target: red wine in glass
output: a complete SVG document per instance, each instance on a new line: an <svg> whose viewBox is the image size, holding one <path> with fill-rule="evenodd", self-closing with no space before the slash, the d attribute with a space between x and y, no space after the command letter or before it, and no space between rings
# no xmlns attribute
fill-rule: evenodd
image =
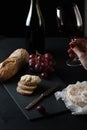
<svg viewBox="0 0 87 130"><path fill-rule="evenodd" d="M56 11L57 13L57 24L58 30L61 35L61 36L66 37L68 37L71 41L82 36L83 28L83 23L81 15L78 7L77 4L73 3L69 5L64 5L57 7ZM66 64L69 66L76 66L81 65L81 64L78 58L76 57L78 56L74 57L73 59L71 58L66 61Z"/></svg>

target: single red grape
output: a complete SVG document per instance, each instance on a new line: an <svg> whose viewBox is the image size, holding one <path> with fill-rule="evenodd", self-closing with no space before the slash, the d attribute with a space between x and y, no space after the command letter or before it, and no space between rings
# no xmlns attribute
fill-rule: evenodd
<svg viewBox="0 0 87 130"><path fill-rule="evenodd" d="M35 58L36 55L34 54L30 54L29 57L29 59Z"/></svg>
<svg viewBox="0 0 87 130"><path fill-rule="evenodd" d="M45 108L42 106L37 106L37 108L36 108L38 111L39 112L42 114L45 114L46 112Z"/></svg>
<svg viewBox="0 0 87 130"><path fill-rule="evenodd" d="M49 53L45 53L44 55L45 59L49 60L52 59L52 55Z"/></svg>
<svg viewBox="0 0 87 130"><path fill-rule="evenodd" d="M40 78L47 78L47 73L46 72L42 72L40 76L42 77Z"/></svg>
<svg viewBox="0 0 87 130"><path fill-rule="evenodd" d="M44 59L43 55L39 55L38 57L37 55L37 61L40 62L44 61Z"/></svg>
<svg viewBox="0 0 87 130"><path fill-rule="evenodd" d="M37 63L35 66L35 68L34 68L36 72L39 72L40 70L40 64Z"/></svg>
<svg viewBox="0 0 87 130"><path fill-rule="evenodd" d="M30 59L29 60L29 65L30 67L34 67L36 63L34 58Z"/></svg>

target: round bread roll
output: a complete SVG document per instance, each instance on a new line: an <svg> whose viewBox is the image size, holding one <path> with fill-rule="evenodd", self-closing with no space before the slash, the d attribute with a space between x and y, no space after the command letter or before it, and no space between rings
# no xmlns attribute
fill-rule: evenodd
<svg viewBox="0 0 87 130"><path fill-rule="evenodd" d="M87 105L87 85L86 87L87 83L83 82L85 83L78 83L80 82L76 83L76 84L71 86L67 91L67 95L70 100L75 104L82 107L86 105Z"/></svg>
<svg viewBox="0 0 87 130"><path fill-rule="evenodd" d="M61 97L62 100L65 104L67 108L71 110L72 114L76 115L80 115L78 114L82 115L87 114L87 81L81 81L83 82L78 81L74 84L70 84L65 88L61 91L59 91L55 92L55 96L58 101Z"/></svg>

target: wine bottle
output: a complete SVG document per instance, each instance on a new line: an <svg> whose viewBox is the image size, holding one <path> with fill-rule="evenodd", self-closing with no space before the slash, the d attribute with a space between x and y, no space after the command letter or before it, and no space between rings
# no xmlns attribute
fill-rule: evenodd
<svg viewBox="0 0 87 130"><path fill-rule="evenodd" d="M39 0L30 0L30 6L28 14L26 21L26 46L29 53L35 53L37 51L42 54L43 52L44 54L45 44L45 22L43 17L41 11L39 3Z"/></svg>

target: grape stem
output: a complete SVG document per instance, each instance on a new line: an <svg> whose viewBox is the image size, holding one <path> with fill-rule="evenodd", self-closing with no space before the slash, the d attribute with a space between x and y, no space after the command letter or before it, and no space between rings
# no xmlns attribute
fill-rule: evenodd
<svg viewBox="0 0 87 130"><path fill-rule="evenodd" d="M36 56L39 55L41 55L36 49Z"/></svg>

